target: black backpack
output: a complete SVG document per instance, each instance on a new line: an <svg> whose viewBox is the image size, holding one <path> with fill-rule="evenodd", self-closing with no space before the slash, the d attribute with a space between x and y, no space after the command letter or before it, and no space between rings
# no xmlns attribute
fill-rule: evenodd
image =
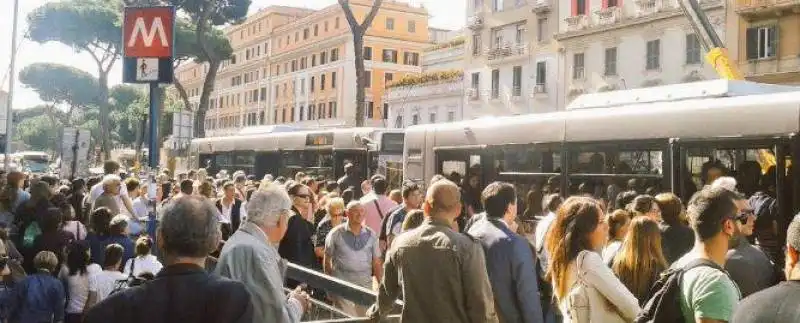
<svg viewBox="0 0 800 323"><path fill-rule="evenodd" d="M135 265L135 257L130 259L132 260L129 276L127 278L116 281L114 288L110 294L110 295L115 294L129 288L142 285L153 279L150 275L141 274L140 276L134 276L133 273Z"/></svg>
<svg viewBox="0 0 800 323"><path fill-rule="evenodd" d="M710 267L721 271L727 274L725 270L712 261L705 259L697 259L692 261L682 268L669 269L661 274L660 277L652 287L648 295L648 300L639 314L634 321L636 323L691 323L685 322L681 307L681 288L680 286L684 272L697 267Z"/></svg>

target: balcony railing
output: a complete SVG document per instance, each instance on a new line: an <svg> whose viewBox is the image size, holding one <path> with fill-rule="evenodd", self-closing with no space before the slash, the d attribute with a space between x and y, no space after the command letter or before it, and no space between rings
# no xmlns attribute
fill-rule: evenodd
<svg viewBox="0 0 800 323"><path fill-rule="evenodd" d="M499 47L488 49L486 54L488 60L496 60L504 58L528 54L528 43L518 43L516 44L505 44L501 47Z"/></svg>
<svg viewBox="0 0 800 323"><path fill-rule="evenodd" d="M780 15L781 12L785 10L793 10L797 11L800 10L800 0L737 0L735 10L738 14L748 16L753 16L761 14L771 14Z"/></svg>
<svg viewBox="0 0 800 323"><path fill-rule="evenodd" d="M479 12L474 14L467 19L467 27L473 30L477 30L480 29L484 27L484 16L482 12Z"/></svg>
<svg viewBox="0 0 800 323"><path fill-rule="evenodd" d="M567 31L576 31L581 30L589 26L589 21L588 16L584 15L575 15L577 16L572 16L565 18L567 25Z"/></svg>
<svg viewBox="0 0 800 323"><path fill-rule="evenodd" d="M476 88L470 88L466 90L466 94L467 98L471 101L476 101L480 99L480 91Z"/></svg>
<svg viewBox="0 0 800 323"><path fill-rule="evenodd" d="M644 16L654 14L671 8L666 0L634 0L637 7L637 16Z"/></svg>
<svg viewBox="0 0 800 323"><path fill-rule="evenodd" d="M616 23L621 21L623 17L623 12L621 7L611 7L594 11L598 18L598 25L607 25Z"/></svg>
<svg viewBox="0 0 800 323"><path fill-rule="evenodd" d="M536 0L533 4L533 12L538 13L545 13L550 12L551 8L551 4L550 4L552 0Z"/></svg>

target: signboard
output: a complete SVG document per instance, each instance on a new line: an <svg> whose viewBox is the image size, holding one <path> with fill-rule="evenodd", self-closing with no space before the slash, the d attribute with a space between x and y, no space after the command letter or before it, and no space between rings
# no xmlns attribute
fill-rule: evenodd
<svg viewBox="0 0 800 323"><path fill-rule="evenodd" d="M75 176L84 176L88 175L89 164L88 155L89 155L90 131L85 129L65 128L63 131L61 147L61 160L60 175L64 178L68 178L72 173L73 164L75 168Z"/></svg>
<svg viewBox="0 0 800 323"><path fill-rule="evenodd" d="M394 152L402 154L404 146L404 133L383 133L381 139L380 146L381 144L380 150L383 152Z"/></svg>
<svg viewBox="0 0 800 323"><path fill-rule="evenodd" d="M158 6L156 7L126 7L125 11L123 29L123 40L122 44L124 49L123 76L124 83L172 83L173 77L174 36L175 22L175 8L168 6Z"/></svg>
<svg viewBox="0 0 800 323"><path fill-rule="evenodd" d="M311 134L307 134L306 139L306 146L320 146L333 145L333 140L334 138L333 133L313 133Z"/></svg>

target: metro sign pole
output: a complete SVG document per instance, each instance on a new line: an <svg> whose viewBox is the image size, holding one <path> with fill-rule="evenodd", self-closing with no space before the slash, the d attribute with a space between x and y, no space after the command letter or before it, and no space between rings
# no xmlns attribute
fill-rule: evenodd
<svg viewBox="0 0 800 323"><path fill-rule="evenodd" d="M158 167L159 161L158 129L159 111L159 84L171 84L173 79L174 32L175 26L175 8L171 6L154 6L152 7L126 7L124 13L123 38L124 53L123 72L123 82L128 83L148 83L150 90L150 98L149 115L150 119L149 162L149 167L153 170Z"/></svg>

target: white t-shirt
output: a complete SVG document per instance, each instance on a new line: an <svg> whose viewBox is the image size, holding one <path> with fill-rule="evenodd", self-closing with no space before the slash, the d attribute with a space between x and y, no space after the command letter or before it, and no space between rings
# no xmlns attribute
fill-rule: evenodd
<svg viewBox="0 0 800 323"><path fill-rule="evenodd" d="M86 238L87 232L85 225L78 221L66 221L63 227L63 230L73 233L77 240L83 240Z"/></svg>
<svg viewBox="0 0 800 323"><path fill-rule="evenodd" d="M123 182L120 186L120 194L115 197L115 201L116 200L119 206L121 212L128 213L127 209L123 201L122 202L122 197L128 197L127 188ZM92 203L101 195L104 193L103 183L102 182L95 185L91 188L89 196L90 198L89 202Z"/></svg>
<svg viewBox="0 0 800 323"><path fill-rule="evenodd" d="M68 302L66 305L66 313L82 313L88 298L90 277L99 273L102 272L102 268L96 264L90 264L87 268L87 273L82 275L78 274L71 276L69 274L69 269L65 266L63 266L59 274L59 278L66 281L69 295Z"/></svg>
<svg viewBox="0 0 800 323"><path fill-rule="evenodd" d="M145 221L148 220L148 200L143 197L137 197L132 203L132 207L135 214L134 217L141 221Z"/></svg>
<svg viewBox="0 0 800 323"><path fill-rule="evenodd" d="M103 271L94 275L90 276L89 283L89 292L96 292L97 296L97 303L107 298L114 289L118 280L124 280L128 277L121 272L115 271L103 270Z"/></svg>
<svg viewBox="0 0 800 323"><path fill-rule="evenodd" d="M149 272L155 275L164 267L153 254L147 254L149 255L135 257L135 264L133 270L133 274L136 278L143 273ZM132 262L133 259L129 259L126 263L124 267L124 274L126 277L130 275Z"/></svg>

